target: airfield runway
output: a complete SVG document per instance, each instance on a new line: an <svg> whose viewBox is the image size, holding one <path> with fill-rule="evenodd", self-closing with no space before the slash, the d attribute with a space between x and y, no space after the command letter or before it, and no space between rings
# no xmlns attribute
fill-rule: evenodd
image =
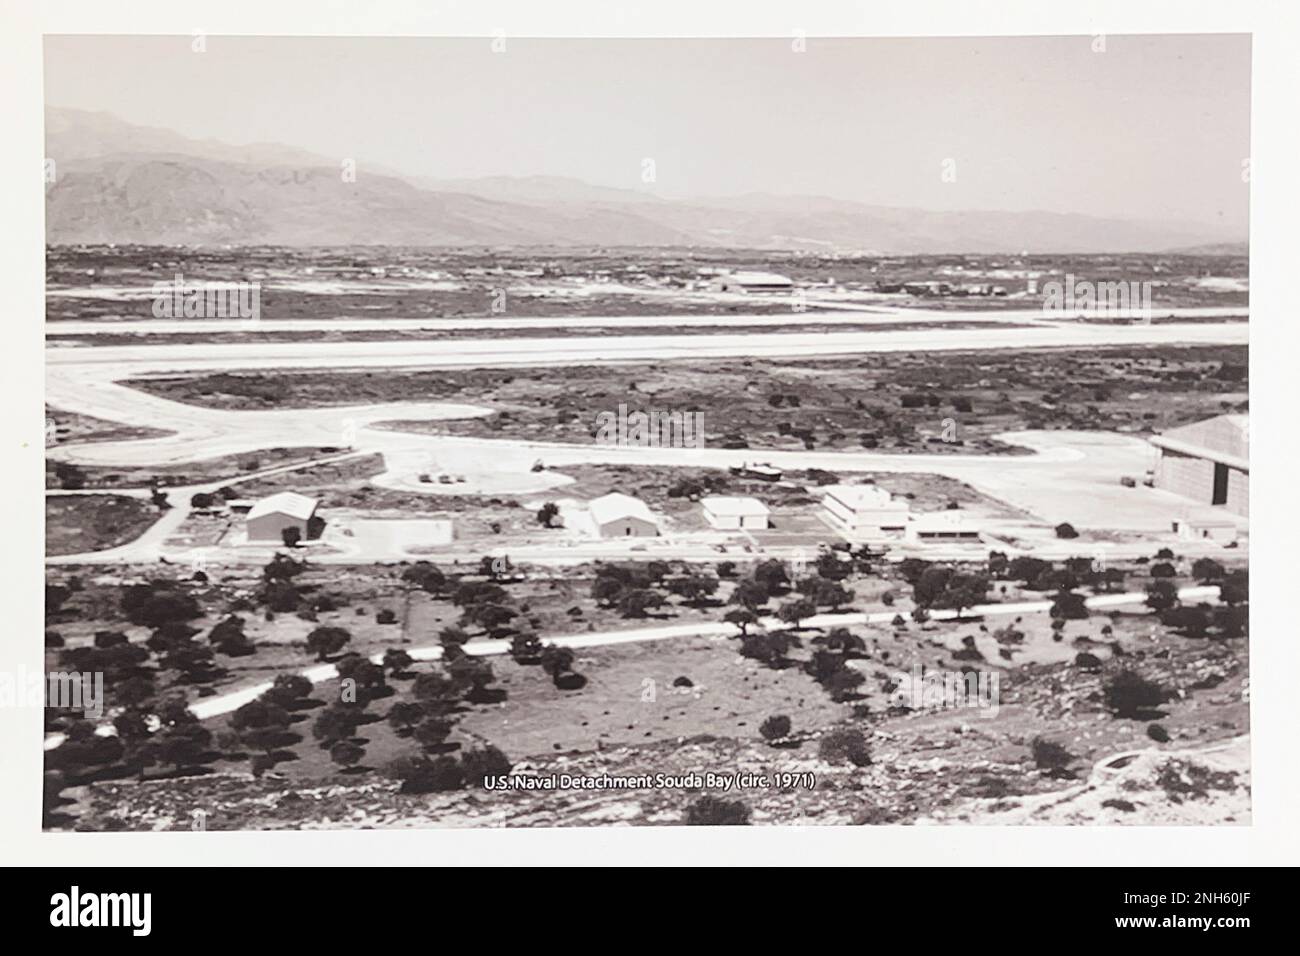
<svg viewBox="0 0 1300 956"><path fill-rule="evenodd" d="M145 466L191 462L282 446L334 446L384 455L386 470L374 482L391 487L419 488L410 478L428 460L445 461L466 472L527 474L539 457L550 467L583 464L636 464L716 468L742 464L758 456L784 469L820 468L841 472L921 472L949 476L1048 522L1070 521L1077 527L1165 533L1172 518L1186 516L1187 502L1154 489L1121 487L1120 475L1139 477L1151 464L1151 447L1139 438L1111 433L1019 432L1000 437L1032 449L1033 455L904 455L867 452L804 452L677 448L637 448L460 437L395 431L378 423L455 419L488 414L486 407L455 403L401 402L359 406L232 411L177 403L120 383L133 377L194 371L277 369L459 367L647 362L710 358L824 356L887 352L1195 344L1242 345L1248 342L1248 326L1240 321L1152 325L1046 324L1028 328L955 329L942 323L917 331L508 338L499 340L172 344L47 349L47 404L56 408L171 433L162 437L58 446L47 451L50 458L94 466Z"/></svg>

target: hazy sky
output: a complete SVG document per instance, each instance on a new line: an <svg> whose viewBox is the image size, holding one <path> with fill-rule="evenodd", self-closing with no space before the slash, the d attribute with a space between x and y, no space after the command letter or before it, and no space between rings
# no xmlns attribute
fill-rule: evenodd
<svg viewBox="0 0 1300 956"><path fill-rule="evenodd" d="M51 37L46 40L45 92L47 104L112 112L125 120L234 143L279 142L411 173L440 177L549 174L678 196L763 192L816 195L930 209L1034 209L1136 218L1217 222L1244 234L1249 209L1241 162L1249 155L1250 41L1246 35L1106 37L1104 52L1094 52L1092 38L808 39L806 52L795 53L790 40L507 40L505 53L493 53L489 39L206 38L206 53L192 53L190 37ZM645 158L654 159L657 182L647 188L640 179ZM942 179L947 159L955 160L956 182Z"/></svg>

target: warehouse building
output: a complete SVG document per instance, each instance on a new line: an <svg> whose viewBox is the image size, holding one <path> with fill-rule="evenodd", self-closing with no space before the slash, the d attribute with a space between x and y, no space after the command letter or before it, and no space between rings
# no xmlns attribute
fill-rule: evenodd
<svg viewBox="0 0 1300 956"><path fill-rule="evenodd" d="M246 521L247 537L249 541L273 542L280 543L284 541L285 529L292 528L297 530L299 540L303 541L318 536L320 520L316 516L318 500L293 492L281 492L258 500L248 511Z"/></svg>
<svg viewBox="0 0 1300 956"><path fill-rule="evenodd" d="M710 527L721 530L736 530L767 529L770 525L770 511L764 503L754 497L742 496L708 496L701 499L704 516Z"/></svg>
<svg viewBox="0 0 1300 956"><path fill-rule="evenodd" d="M793 281L787 277L772 273L756 272L738 272L721 275L715 278L713 285L715 291L738 293L790 293L793 289Z"/></svg>
<svg viewBox="0 0 1300 956"><path fill-rule="evenodd" d="M1246 517L1249 512L1249 431L1247 414L1220 416L1170 430L1151 439L1159 454L1154 471L1154 486L1203 505L1220 506L1230 513Z"/></svg>
<svg viewBox="0 0 1300 956"><path fill-rule="evenodd" d="M621 493L612 493L591 501L587 507L597 534L601 537L652 537L658 535L658 524L654 515L646 504L638 499Z"/></svg>
<svg viewBox="0 0 1300 956"><path fill-rule="evenodd" d="M822 502L823 516L833 527L848 532L869 537L884 537L902 533L908 521L909 507L905 500L893 498L887 490L874 485L833 485L825 488Z"/></svg>

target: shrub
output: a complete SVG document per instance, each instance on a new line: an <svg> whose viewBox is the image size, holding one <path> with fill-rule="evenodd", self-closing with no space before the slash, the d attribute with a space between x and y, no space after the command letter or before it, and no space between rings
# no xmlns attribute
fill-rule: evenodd
<svg viewBox="0 0 1300 956"><path fill-rule="evenodd" d="M262 695L263 699L281 706L286 707L307 697L312 692L312 683L308 678L297 674L281 674L276 677L271 688Z"/></svg>
<svg viewBox="0 0 1300 956"><path fill-rule="evenodd" d="M1118 717L1136 717L1142 713L1158 707L1166 701L1168 694L1161 686L1142 677L1134 671L1124 670L1116 674L1104 684L1104 695L1107 707Z"/></svg>
<svg viewBox="0 0 1300 956"><path fill-rule="evenodd" d="M1059 773L1065 770L1075 758L1061 744L1041 737L1035 737L1031 743L1031 751L1036 767L1040 770Z"/></svg>
<svg viewBox="0 0 1300 956"><path fill-rule="evenodd" d="M385 651L382 661L382 665L389 673L394 675L406 671L414 662L409 653L399 648L390 648Z"/></svg>
<svg viewBox="0 0 1300 956"><path fill-rule="evenodd" d="M1061 523L1055 527L1055 533L1058 539L1073 539L1078 537L1078 533L1074 527L1068 523Z"/></svg>
<svg viewBox="0 0 1300 956"><path fill-rule="evenodd" d="M1080 669L1089 672L1096 672L1100 670L1102 665L1101 659L1094 655L1086 652L1079 652L1074 659L1074 665Z"/></svg>
<svg viewBox="0 0 1300 956"><path fill-rule="evenodd" d="M453 758L442 756L433 761L421 754L397 758L385 769L388 776L401 781L400 793L417 794L458 789L463 783L463 776L459 764Z"/></svg>
<svg viewBox="0 0 1300 956"><path fill-rule="evenodd" d="M1224 567L1218 562L1210 558L1206 557L1195 560L1192 566L1192 575L1194 579L1203 584L1221 581L1225 573Z"/></svg>
<svg viewBox="0 0 1300 956"><path fill-rule="evenodd" d="M351 636L347 630L342 628L325 626L316 628L307 635L305 646L308 652L315 654L318 660L325 661L328 655L336 653L350 642Z"/></svg>
<svg viewBox="0 0 1300 956"><path fill-rule="evenodd" d="M343 767L352 767L359 763L364 756L365 750L363 746L351 740L342 740L335 743L330 749L330 757L333 762Z"/></svg>
<svg viewBox="0 0 1300 956"><path fill-rule="evenodd" d="M491 745L486 745L480 748L469 750L462 754L461 763L465 780L468 785L481 786L486 778L508 774L512 768L512 763L501 750Z"/></svg>
<svg viewBox="0 0 1300 956"><path fill-rule="evenodd" d="M750 821L750 809L741 801L730 801L707 794L698 798L688 806L684 821L686 825L720 826L725 825L748 825Z"/></svg>
<svg viewBox="0 0 1300 956"><path fill-rule="evenodd" d="M789 737L792 725L790 718L784 715L773 715L764 720L760 726L759 730L762 737L769 742Z"/></svg>
<svg viewBox="0 0 1300 956"><path fill-rule="evenodd" d="M871 763L870 750L865 737L861 732L853 728L838 728L823 735L819 744L819 758L833 764L850 763L855 766L864 767Z"/></svg>

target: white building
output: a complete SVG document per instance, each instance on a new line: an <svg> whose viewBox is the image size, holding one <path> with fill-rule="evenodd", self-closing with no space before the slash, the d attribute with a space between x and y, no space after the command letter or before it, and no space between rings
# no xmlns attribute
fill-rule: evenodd
<svg viewBox="0 0 1300 956"><path fill-rule="evenodd" d="M1173 520L1173 530L1182 540L1196 542L1212 542L1225 545L1235 542L1238 537L1238 528L1236 523L1227 519L1212 517L1210 518L1183 518Z"/></svg>
<svg viewBox="0 0 1300 956"><path fill-rule="evenodd" d="M713 281L714 291L748 293L790 293L793 289L793 281L787 277L772 273L756 272L736 272L717 276Z"/></svg>
<svg viewBox="0 0 1300 956"><path fill-rule="evenodd" d="M885 537L902 533L908 521L909 507L905 499L894 499L888 491L875 485L832 485L825 488L822 503L824 517L832 526L844 531L870 537Z"/></svg>
<svg viewBox="0 0 1300 956"><path fill-rule="evenodd" d="M770 511L764 503L754 497L740 496L708 496L701 499L704 516L711 527L721 530L767 529L770 525Z"/></svg>
<svg viewBox="0 0 1300 956"><path fill-rule="evenodd" d="M285 528L297 528L299 540L306 541L309 536L309 530L318 506L318 500L293 492L281 492L258 500L247 513L246 524L248 541L267 541L282 542Z"/></svg>
<svg viewBox="0 0 1300 956"><path fill-rule="evenodd" d="M595 528L600 537L652 537L658 535L658 523L653 513L645 503L633 497L619 493L612 493L588 502L588 510Z"/></svg>
<svg viewBox="0 0 1300 956"><path fill-rule="evenodd" d="M917 514L908 522L904 537L909 541L915 543L937 542L942 543L978 543L981 539L981 528L968 514L958 509Z"/></svg>

